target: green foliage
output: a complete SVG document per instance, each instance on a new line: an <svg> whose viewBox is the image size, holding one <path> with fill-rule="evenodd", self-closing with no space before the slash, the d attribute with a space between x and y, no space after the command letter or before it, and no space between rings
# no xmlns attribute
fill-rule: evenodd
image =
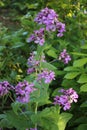
<svg viewBox="0 0 87 130"><path fill-rule="evenodd" d="M27 104L22 104L14 100L16 99L15 95L16 94L12 93L12 99L8 98L5 103L4 98L0 97L1 107L4 103L3 107L4 108L0 107L0 127L4 129L12 129L16 128L18 130L24 130L27 128L34 128L36 124L39 130L87 130L87 121L86 117L87 113L87 38L86 40L87 34L87 15L86 17L87 11L86 7L87 1L85 0L44 0L23 0L25 1L19 0L20 1L14 0L0 0L0 9L1 13L0 20L0 81L7 80L15 86L19 81L27 80L29 82L33 82L35 86L36 91L33 92L30 96L30 102ZM41 27L41 24L39 27L33 20L34 18L41 9L46 8L44 7L48 7L53 9L57 12L59 16L59 20L66 24L66 31L62 38L56 38L55 33L51 34L50 33L46 34L46 42L44 46L39 46L32 43L27 44L26 40L33 32L33 31ZM55 72L56 76L55 81L50 84L45 84L43 80L38 83L36 79L36 74L34 73L30 75L26 75L27 67L27 60L31 51L36 51L37 54L35 58L39 60L42 54L46 54L46 60L49 62L40 62L40 67L37 66L37 71L41 71L41 69L46 68ZM53 97L61 94L57 91L63 88L67 89L73 87L79 94L79 100L77 104L73 104L71 108L68 112L60 111L60 106L53 106ZM70 55L72 59L69 64L65 65L60 61L58 59L59 55L63 49L67 49L67 50Z"/></svg>

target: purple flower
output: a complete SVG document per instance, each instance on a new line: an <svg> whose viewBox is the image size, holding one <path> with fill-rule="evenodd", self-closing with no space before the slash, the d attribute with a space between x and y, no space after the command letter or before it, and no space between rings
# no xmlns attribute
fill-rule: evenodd
<svg viewBox="0 0 87 130"><path fill-rule="evenodd" d="M34 32L35 33L31 35L27 40L27 42L31 42L34 41L35 43L41 45L42 47L45 41L44 36L44 28L40 28L39 30L35 30Z"/></svg>
<svg viewBox="0 0 87 130"><path fill-rule="evenodd" d="M61 61L65 63L63 64L68 64L69 61L71 61L71 58L69 54L67 52L65 48L60 54L59 56L59 60L61 60Z"/></svg>
<svg viewBox="0 0 87 130"><path fill-rule="evenodd" d="M37 80L45 79L45 83L49 83L53 80L55 80L55 73L53 71L49 71L46 69L44 70L39 74L38 75L38 79Z"/></svg>
<svg viewBox="0 0 87 130"><path fill-rule="evenodd" d="M31 93L35 90L37 89L33 88L34 86L34 84L32 83L30 84L26 81L23 82L19 82L15 87L15 90L17 98L17 102L18 101L22 103L28 103L29 102L30 94Z"/></svg>
<svg viewBox="0 0 87 130"><path fill-rule="evenodd" d="M60 37L64 36L63 35L63 32L65 32L65 24L64 24L60 22L59 23L58 16L54 10L52 9L50 9L46 7L46 8L40 11L36 17L34 21L38 23L38 24L42 24L45 25L46 29L46 31L56 31L57 29L58 33L57 36Z"/></svg>
<svg viewBox="0 0 87 130"><path fill-rule="evenodd" d="M76 102L77 102L78 96L78 95L75 90L74 90L71 88L67 90L62 89L58 92L60 92L64 94L60 96L56 96L54 99L54 104L56 105L57 104L63 107L63 111L64 109L65 111L71 108L71 103Z"/></svg>
<svg viewBox="0 0 87 130"><path fill-rule="evenodd" d="M9 91L14 89L15 88L11 85L10 85L8 81L2 81L4 82L0 82L0 96L2 96L6 95Z"/></svg>
<svg viewBox="0 0 87 130"><path fill-rule="evenodd" d="M39 24L45 24L46 25L50 23L53 23L57 20L58 16L55 11L46 7L45 9L41 10L41 12L39 12L34 21L38 23Z"/></svg>
<svg viewBox="0 0 87 130"><path fill-rule="evenodd" d="M31 73L35 72L35 68L28 68L27 70L27 74L31 74Z"/></svg>

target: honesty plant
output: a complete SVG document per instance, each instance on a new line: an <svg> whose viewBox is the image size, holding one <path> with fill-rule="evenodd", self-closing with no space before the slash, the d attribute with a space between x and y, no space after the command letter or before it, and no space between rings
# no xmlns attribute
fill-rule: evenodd
<svg viewBox="0 0 87 130"><path fill-rule="evenodd" d="M3 118L3 120L10 122L9 125L18 129L18 130L64 130L68 121L72 116L71 114L67 113L60 113L60 108L64 107L63 108L64 112L65 111L70 109L73 102L77 102L78 98L78 93L77 95L76 91L71 88L67 90L63 89L59 91L63 94L60 96L55 96L54 101L55 102L53 102L49 92L50 88L49 86L53 79L55 83L56 79L56 74L57 68L53 65L52 64L47 62L47 60L45 56L45 51L46 47L49 47L46 42L46 41L45 37L46 33L50 33L54 32L57 33L57 37L62 37L64 32L65 32L65 24L60 22L58 19L58 16L54 10L46 7L45 9L41 10L41 12L39 12L34 20L41 28L37 30L34 30L34 33L30 35L30 36L27 40L28 43L33 42L37 44L37 50L32 51L28 59L27 65L28 67L27 72L27 76L21 81L14 85L14 87L9 84L8 81L1 82L0 85L0 95L1 97L5 95L11 90L13 91L14 95L15 95L13 100L11 97L13 103L12 104L12 111L7 112ZM64 49L60 54L58 59L57 57L57 60L61 60L64 64L68 64L68 62L72 60L66 49ZM61 129L61 123L62 121L63 128ZM49 39L49 34L47 38Z"/></svg>

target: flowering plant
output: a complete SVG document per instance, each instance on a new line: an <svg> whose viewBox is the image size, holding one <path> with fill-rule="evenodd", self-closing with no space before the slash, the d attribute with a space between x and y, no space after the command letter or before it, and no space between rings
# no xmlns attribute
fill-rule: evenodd
<svg viewBox="0 0 87 130"><path fill-rule="evenodd" d="M37 44L37 49L30 53L27 64L27 75L28 76L24 77L23 81L18 82L16 85L11 85L6 81L0 82L0 95L1 97L6 95L7 93L9 98L11 98L12 102L11 104L12 110L8 111L1 117L2 121L4 120L8 122L8 127L7 125L8 129L10 125L11 128L15 127L19 130L64 130L66 126L66 123L71 119L72 115L72 114L64 112L60 112L62 107L64 111L71 109L71 104L76 103L78 100L78 95L76 91L72 88L66 89L68 90L62 89L58 91L64 95L55 95L55 97L49 97L51 93L49 92L50 88L50 84L56 81L57 72L57 68L52 63L56 62L55 61L59 62L64 65L68 64L71 60L71 56L70 56L65 48L64 49L58 56L56 52L53 53L55 58L53 61L48 62L45 56L45 52L48 48L50 52L52 47L53 46L46 43L46 39L50 39L49 33L50 34L52 35L51 39L56 36L57 38L61 38L64 34L65 30L65 24L59 21L58 16L54 10L46 7L46 8L40 11L34 20L38 25L42 26L39 30L35 30L33 34L31 34L28 39L27 37L27 42L29 42L29 44L33 44L33 42ZM12 98L10 90L13 91L14 95ZM3 128L4 126L2 123L1 127Z"/></svg>

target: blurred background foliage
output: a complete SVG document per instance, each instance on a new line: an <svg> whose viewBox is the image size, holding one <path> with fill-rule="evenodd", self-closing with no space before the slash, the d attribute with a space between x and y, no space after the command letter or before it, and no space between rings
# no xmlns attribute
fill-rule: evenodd
<svg viewBox="0 0 87 130"><path fill-rule="evenodd" d="M80 54L87 51L81 50L81 46L87 44L87 0L0 0L0 79L1 81L6 80L7 80L12 83L15 84L26 77L27 64L27 60L31 51L36 50L36 46L35 45L30 43L29 45L26 41L26 40L29 36L37 27L33 20L37 13L42 9L46 7L52 8L53 9L58 13L60 21L66 24L66 31L63 37L61 38L56 38L56 37L49 43L53 45L53 51L58 55L65 47L68 51L70 55L71 54L72 58L72 62L69 63L69 65L72 65L73 61L77 59L82 56L84 56ZM58 68L57 74L58 76L55 83L54 81L52 85L51 83L51 87L55 86L59 87L62 85L64 87L68 86L71 87L75 86L79 87L79 84L74 79L70 80L64 79L63 81L63 77L66 72L63 71L66 66L61 63L61 64L58 62L54 62L56 63L52 63ZM74 113L74 117L69 124L67 128L67 130L69 129L74 130L74 127L77 127L81 122L84 123L82 119L76 120L77 117L80 116L81 119L84 114L84 120L85 118L85 114L87 117L87 113L85 109L81 112L81 108L80 110L79 105L78 103L76 110L77 108L76 113L72 108L71 112ZM49 53L49 49L45 51L48 61L49 61L53 60L55 56L54 57L52 53L53 52ZM81 99L81 102L85 100L85 96L84 94L84 99ZM76 88L77 92L80 88ZM75 114L79 113L76 116ZM82 129L78 129L76 130L80 130Z"/></svg>
<svg viewBox="0 0 87 130"><path fill-rule="evenodd" d="M30 50L32 50L36 47L32 45L29 46L29 48L27 42L26 44L26 39L32 32L37 26L36 25L33 21L34 18L37 13L38 12L43 8L48 7L53 9L58 13L60 21L65 23L66 25L66 33L65 33L63 38L59 39L56 38L52 40L52 43L56 44L59 51L60 49L60 51L65 47L66 49L67 47L71 54L72 51L80 52L81 51L80 46L86 43L87 31L87 25L86 27L87 21L87 10L86 6L87 2L86 0L17 0L0 0L0 47L0 57L1 77L2 77L3 73L5 78L9 78L9 74L12 77L14 77L18 75L19 79L21 78L23 71L22 73L22 69L19 73L20 68L21 70L22 68L24 72L23 66L24 67L26 68L25 63L28 56L30 52ZM76 55L71 58L76 59ZM13 67L13 71L12 73L12 69Z"/></svg>

